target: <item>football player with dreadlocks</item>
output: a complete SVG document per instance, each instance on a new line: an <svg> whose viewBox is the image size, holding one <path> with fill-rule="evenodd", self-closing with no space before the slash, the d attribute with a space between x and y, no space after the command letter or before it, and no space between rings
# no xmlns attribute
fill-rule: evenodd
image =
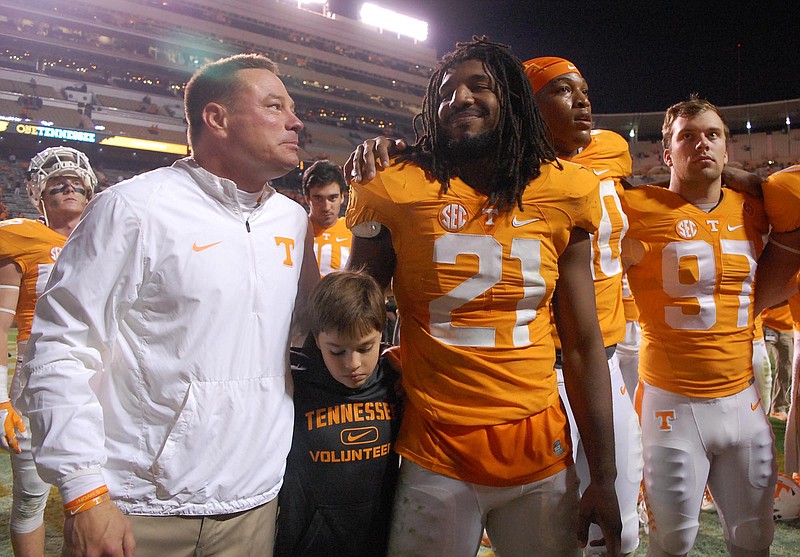
<svg viewBox="0 0 800 557"><path fill-rule="evenodd" d="M28 196L45 221L16 218L0 222L0 338L6 339L13 322L17 322L17 365L21 362L30 333L35 304L45 285L50 272L67 238L78 222L97 185L97 179L85 154L72 148L59 146L47 148L34 156L30 163L26 183ZM30 438L15 407L16 397L22 392L16 372L11 387L12 400L4 393L0 394L0 416L4 429L2 440L11 450L14 477L12 509L10 523L13 549L17 557L42 555L44 551L44 510L51 486L39 478L31 455ZM0 377L7 377L7 352L3 349L0 353Z"/></svg>
<svg viewBox="0 0 800 557"><path fill-rule="evenodd" d="M353 183L346 221L354 235L349 268L366 268L384 287L392 280L402 322L403 384L409 399L396 448L403 458L389 545L389 555L475 556L485 527L499 556L577 556L591 521L601 524L609 555L619 554L621 524L616 501L610 379L595 306L590 263L589 233L596 230L601 217L597 176L577 164L557 161L521 62L504 46L475 38L444 57L431 77L416 125L417 141L393 166L384 167L366 184ZM578 401L575 419L588 443L586 451L593 481L579 501L566 417L556 387L550 303L563 344L564 377L570 397Z"/></svg>

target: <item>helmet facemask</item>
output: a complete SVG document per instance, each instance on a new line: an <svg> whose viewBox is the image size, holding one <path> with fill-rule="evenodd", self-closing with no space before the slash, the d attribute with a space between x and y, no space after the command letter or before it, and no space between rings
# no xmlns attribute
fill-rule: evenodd
<svg viewBox="0 0 800 557"><path fill-rule="evenodd" d="M50 147L34 156L30 163L27 175L26 186L28 196L32 203L42 215L46 217L41 201L42 195L50 178L65 175L77 175L86 189L87 202L92 196L97 183L97 179L86 155L78 150L67 147Z"/></svg>

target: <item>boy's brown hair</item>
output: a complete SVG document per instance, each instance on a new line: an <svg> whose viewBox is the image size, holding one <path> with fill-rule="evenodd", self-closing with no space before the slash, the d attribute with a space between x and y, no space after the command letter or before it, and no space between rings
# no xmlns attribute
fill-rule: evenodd
<svg viewBox="0 0 800 557"><path fill-rule="evenodd" d="M308 303L308 317L311 333L316 339L321 332L329 333L333 332L352 338L359 338L376 331L383 332L386 322L385 296L382 289L373 278L363 272L339 271L328 274L322 278L312 291Z"/></svg>

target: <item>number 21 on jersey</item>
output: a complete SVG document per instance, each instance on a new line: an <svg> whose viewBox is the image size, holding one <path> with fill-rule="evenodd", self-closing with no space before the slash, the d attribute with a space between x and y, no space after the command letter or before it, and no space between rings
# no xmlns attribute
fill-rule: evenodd
<svg viewBox="0 0 800 557"><path fill-rule="evenodd" d="M475 347L496 347L496 327L461 326L452 324L453 314L465 305L494 288L515 288L518 292L512 335L515 348L531 343L528 325L536 317L537 309L546 292L546 283L540 272L540 240L532 238L513 238L510 253L511 260L520 265L523 283L518 286L502 284L509 279L503 275L503 245L491 236L456 233L445 233L434 242L434 263L455 265L458 255L471 255L477 257L477 268L474 274L443 295L431 301L429 307L431 335L442 343L454 346Z"/></svg>

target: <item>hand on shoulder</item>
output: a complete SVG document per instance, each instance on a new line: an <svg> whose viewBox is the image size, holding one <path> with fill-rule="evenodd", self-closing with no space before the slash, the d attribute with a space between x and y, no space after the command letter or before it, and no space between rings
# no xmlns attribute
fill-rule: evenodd
<svg viewBox="0 0 800 557"><path fill-rule="evenodd" d="M364 183L375 177L378 165L383 169L390 167L390 158L405 151L409 147L404 139L393 140L384 136L380 136L375 138L364 141L350 156L344 167L344 173L346 178L357 183Z"/></svg>

